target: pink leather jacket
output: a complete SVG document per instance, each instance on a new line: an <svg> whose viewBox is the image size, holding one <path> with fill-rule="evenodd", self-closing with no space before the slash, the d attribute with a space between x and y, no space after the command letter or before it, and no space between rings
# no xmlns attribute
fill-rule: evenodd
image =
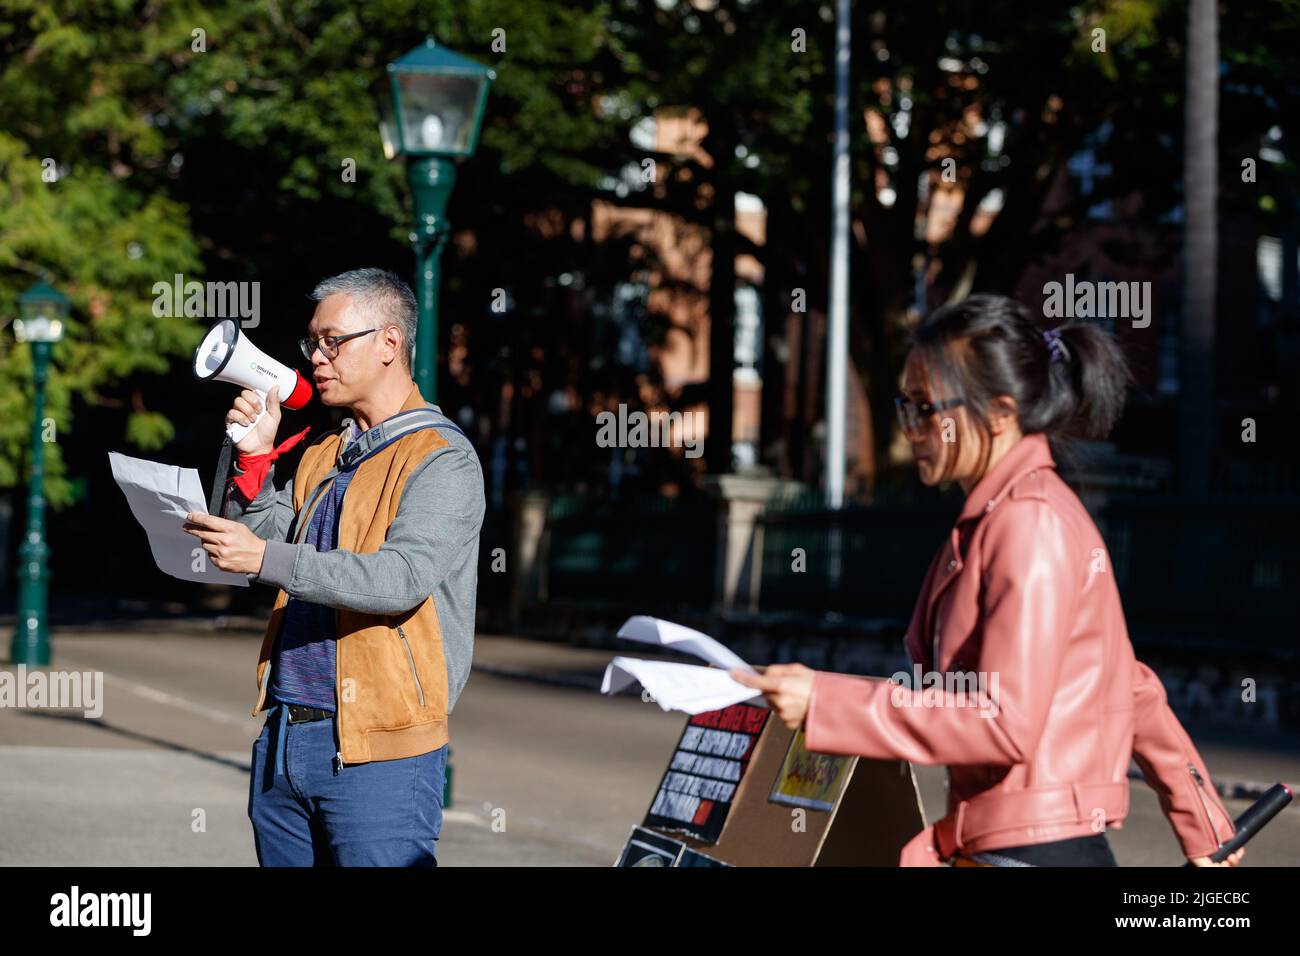
<svg viewBox="0 0 1300 956"><path fill-rule="evenodd" d="M817 671L805 724L806 746L819 752L949 765L948 814L916 836L901 854L901 865L932 865L951 856L1083 836L1121 825L1128 809L1128 768L1132 757L1155 792L1186 857L1208 855L1233 832L1232 822L1210 783L1208 769L1168 704L1162 684L1152 670L1135 659L1104 542L1083 505L1056 472L1046 437L1034 434L1021 439L972 490L950 536L932 562L906 634L906 647L924 677L919 687ZM974 672L974 680L956 681L957 672Z"/></svg>

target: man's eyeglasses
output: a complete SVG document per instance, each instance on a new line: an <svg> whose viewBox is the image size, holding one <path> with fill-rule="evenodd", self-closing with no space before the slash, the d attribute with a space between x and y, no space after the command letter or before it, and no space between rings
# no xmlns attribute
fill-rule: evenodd
<svg viewBox="0 0 1300 956"><path fill-rule="evenodd" d="M340 336L327 335L317 339L306 337L299 340L300 349L307 360L311 362L315 350L319 347L324 355L331 360L338 356L341 344L349 340L363 336L379 330L379 328L369 329Z"/></svg>
<svg viewBox="0 0 1300 956"><path fill-rule="evenodd" d="M920 431L932 416L938 412L964 404L961 398L942 400L936 403L926 402L917 403L901 396L894 399L897 416L899 424L905 433L914 433Z"/></svg>

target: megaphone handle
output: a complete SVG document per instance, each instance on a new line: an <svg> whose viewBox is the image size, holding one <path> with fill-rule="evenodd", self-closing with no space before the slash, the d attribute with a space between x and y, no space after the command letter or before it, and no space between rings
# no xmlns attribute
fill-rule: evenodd
<svg viewBox="0 0 1300 956"><path fill-rule="evenodd" d="M262 408L253 419L251 424L246 425L234 421L227 426L226 433L232 443L236 444L252 430L266 411L266 405L267 393L262 390L255 390L262 403Z"/></svg>
<svg viewBox="0 0 1300 956"><path fill-rule="evenodd" d="M227 486L229 479L234 448L232 441L228 435L224 440L218 461L208 505L209 514L219 517L223 517Z"/></svg>

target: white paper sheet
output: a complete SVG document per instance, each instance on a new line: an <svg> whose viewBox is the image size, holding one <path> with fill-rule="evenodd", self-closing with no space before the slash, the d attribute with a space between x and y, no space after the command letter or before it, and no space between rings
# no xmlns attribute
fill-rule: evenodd
<svg viewBox="0 0 1300 956"><path fill-rule="evenodd" d="M736 682L726 670L707 666L617 657L607 666L602 683L602 694L612 694L638 682L664 711L677 710L691 715L719 709L757 697L761 693Z"/></svg>
<svg viewBox="0 0 1300 956"><path fill-rule="evenodd" d="M113 476L121 489L136 520L146 532L154 559L159 569L174 577L187 581L222 584L249 587L249 575L223 571L214 566L202 548L202 540L182 530L187 513L207 514L207 504L197 470L181 468L110 452L109 456Z"/></svg>
<svg viewBox="0 0 1300 956"><path fill-rule="evenodd" d="M645 643L692 654L725 670L735 668L754 673L755 669L729 649L708 635L690 628L650 616L639 615L629 618L617 633L618 637Z"/></svg>

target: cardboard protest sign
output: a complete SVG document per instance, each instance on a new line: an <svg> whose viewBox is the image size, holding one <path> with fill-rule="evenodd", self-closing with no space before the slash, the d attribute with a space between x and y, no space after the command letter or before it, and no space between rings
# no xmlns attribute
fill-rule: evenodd
<svg viewBox="0 0 1300 956"><path fill-rule="evenodd" d="M766 707L739 704L715 711L709 711L690 717L642 825L672 832L683 832L707 843L716 842L723 829L733 800L770 713Z"/></svg>

